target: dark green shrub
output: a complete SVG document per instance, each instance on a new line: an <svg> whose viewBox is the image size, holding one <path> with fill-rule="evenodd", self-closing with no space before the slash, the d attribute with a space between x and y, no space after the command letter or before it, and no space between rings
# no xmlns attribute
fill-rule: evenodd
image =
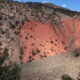
<svg viewBox="0 0 80 80"><path fill-rule="evenodd" d="M18 21L15 22L17 26L19 23L19 21Z"/></svg>
<svg viewBox="0 0 80 80"><path fill-rule="evenodd" d="M33 61L31 60L30 58L28 61L29 63Z"/></svg>
<svg viewBox="0 0 80 80"><path fill-rule="evenodd" d="M80 48L76 48L75 50L74 48L74 57L79 57L80 55Z"/></svg>
<svg viewBox="0 0 80 80"><path fill-rule="evenodd" d="M9 23L11 29L15 29L16 28L15 25L10 22Z"/></svg>
<svg viewBox="0 0 80 80"><path fill-rule="evenodd" d="M3 19L1 15L0 13L0 20L4 20Z"/></svg>
<svg viewBox="0 0 80 80"><path fill-rule="evenodd" d="M63 74L61 78L63 79L61 80L73 80L69 75L65 74L64 75Z"/></svg>
<svg viewBox="0 0 80 80"><path fill-rule="evenodd" d="M2 66L4 67L0 66L0 80L20 80L20 76L19 78L20 74L20 70L21 71L20 67L16 64L12 64L8 66Z"/></svg>
<svg viewBox="0 0 80 80"><path fill-rule="evenodd" d="M35 56L36 54L36 53L32 48L32 55Z"/></svg>
<svg viewBox="0 0 80 80"><path fill-rule="evenodd" d="M10 20L14 19L15 16L9 16L9 19L12 19Z"/></svg>
<svg viewBox="0 0 80 80"><path fill-rule="evenodd" d="M20 60L22 60L22 56L21 55L19 56Z"/></svg>
<svg viewBox="0 0 80 80"><path fill-rule="evenodd" d="M0 41L0 46L2 46L2 43Z"/></svg>
<svg viewBox="0 0 80 80"><path fill-rule="evenodd" d="M29 37L25 36L25 39L28 40L28 38Z"/></svg>
<svg viewBox="0 0 80 80"><path fill-rule="evenodd" d="M31 57L33 56L29 56L29 59L33 58Z"/></svg>
<svg viewBox="0 0 80 80"><path fill-rule="evenodd" d="M6 0L0 0L0 3L2 3Z"/></svg>
<svg viewBox="0 0 80 80"><path fill-rule="evenodd" d="M15 63L10 63L8 66L4 65L6 66L2 66L2 65L7 57L8 57L8 49L6 47L1 55L0 53L0 80L20 80L20 74L21 68Z"/></svg>
<svg viewBox="0 0 80 80"><path fill-rule="evenodd" d="M34 37L32 36L34 35L30 35L30 38Z"/></svg>
<svg viewBox="0 0 80 80"><path fill-rule="evenodd" d="M19 35L19 32L15 31L14 34Z"/></svg>
<svg viewBox="0 0 80 80"><path fill-rule="evenodd" d="M20 48L20 54L23 55L24 51L24 49L22 48Z"/></svg>
<svg viewBox="0 0 80 80"><path fill-rule="evenodd" d="M65 44L63 40L62 43L63 44Z"/></svg>
<svg viewBox="0 0 80 80"><path fill-rule="evenodd" d="M40 51L37 47L36 52L36 53L40 53Z"/></svg>
<svg viewBox="0 0 80 80"><path fill-rule="evenodd" d="M0 3L9 2L13 1L15 0L0 0Z"/></svg>
<svg viewBox="0 0 80 80"><path fill-rule="evenodd" d="M22 19L22 25L26 24L25 23L24 19L23 21Z"/></svg>
<svg viewBox="0 0 80 80"><path fill-rule="evenodd" d="M5 48L2 55L0 55L1 56L0 59L0 65L2 65L5 60L8 56L8 50L9 49Z"/></svg>
<svg viewBox="0 0 80 80"><path fill-rule="evenodd" d="M51 44L53 44L53 41L51 39Z"/></svg>
<svg viewBox="0 0 80 80"><path fill-rule="evenodd" d="M1 33L1 34L5 34L6 32L2 30Z"/></svg>

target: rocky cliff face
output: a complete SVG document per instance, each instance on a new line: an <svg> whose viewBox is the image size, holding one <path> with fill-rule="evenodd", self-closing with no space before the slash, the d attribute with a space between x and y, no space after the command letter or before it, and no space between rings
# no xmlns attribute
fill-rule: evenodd
<svg viewBox="0 0 80 80"><path fill-rule="evenodd" d="M24 63L33 61L38 60L45 57L51 56L62 53L62 52L66 52L70 50L71 48L78 47L80 46L80 42L79 44L80 39L79 35L80 33L79 29L80 23L79 19L77 17L80 13L68 10L63 8L57 7L53 7L46 4L36 3L24 3L24 4L16 2L10 2L6 3L0 3L0 52L1 52L5 49L3 48L8 48L9 56L9 57L6 62L15 62L19 63L24 62Z"/></svg>

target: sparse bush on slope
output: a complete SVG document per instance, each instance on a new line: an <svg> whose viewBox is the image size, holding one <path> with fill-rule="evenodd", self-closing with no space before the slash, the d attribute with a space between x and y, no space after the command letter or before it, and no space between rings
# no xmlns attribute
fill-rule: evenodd
<svg viewBox="0 0 80 80"><path fill-rule="evenodd" d="M0 3L8 2L11 1L15 1L13 0L0 0Z"/></svg>
<svg viewBox="0 0 80 80"><path fill-rule="evenodd" d="M12 63L7 66L2 66L2 65L7 57L8 57L8 49L6 47L3 52L3 54L0 54L0 80L20 80L20 73L21 69L20 68L16 63Z"/></svg>
<svg viewBox="0 0 80 80"><path fill-rule="evenodd" d="M79 57L80 55L80 48L75 48L74 51L74 57Z"/></svg>
<svg viewBox="0 0 80 80"><path fill-rule="evenodd" d="M3 52L4 53L0 55L0 67L2 65L5 60L8 56L8 49L6 47Z"/></svg>
<svg viewBox="0 0 80 80"><path fill-rule="evenodd" d="M73 80L69 75L65 74L63 75L62 76L62 80Z"/></svg>

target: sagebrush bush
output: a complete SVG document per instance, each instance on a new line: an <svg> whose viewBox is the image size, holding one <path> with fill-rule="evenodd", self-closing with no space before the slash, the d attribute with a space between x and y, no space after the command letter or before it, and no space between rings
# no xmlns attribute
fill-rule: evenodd
<svg viewBox="0 0 80 80"><path fill-rule="evenodd" d="M73 80L69 75L65 74L64 75L63 74L61 78L63 79L61 80Z"/></svg>
<svg viewBox="0 0 80 80"><path fill-rule="evenodd" d="M76 57L80 56L80 48L75 48L73 52L74 52L74 57Z"/></svg>

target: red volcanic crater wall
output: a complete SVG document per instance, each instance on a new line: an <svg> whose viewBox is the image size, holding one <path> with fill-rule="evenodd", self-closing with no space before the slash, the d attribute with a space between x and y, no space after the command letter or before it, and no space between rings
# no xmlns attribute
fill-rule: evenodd
<svg viewBox="0 0 80 80"><path fill-rule="evenodd" d="M75 27L76 25L75 30L75 45L76 47L80 47L80 21L79 20L75 20Z"/></svg>
<svg viewBox="0 0 80 80"><path fill-rule="evenodd" d="M29 22L24 25L23 26L21 29L19 37L20 44L22 55L22 62L30 62L35 60L39 60L40 59L48 56L52 56L57 54L61 54L60 53L68 51L74 41L75 36L79 33L75 31L76 28L74 27L76 26L80 27L79 26L77 22L75 24L75 20L71 18L66 18L68 19L62 19L62 26L56 25L52 25L48 23L45 23L33 20ZM74 33L76 32L76 34Z"/></svg>

